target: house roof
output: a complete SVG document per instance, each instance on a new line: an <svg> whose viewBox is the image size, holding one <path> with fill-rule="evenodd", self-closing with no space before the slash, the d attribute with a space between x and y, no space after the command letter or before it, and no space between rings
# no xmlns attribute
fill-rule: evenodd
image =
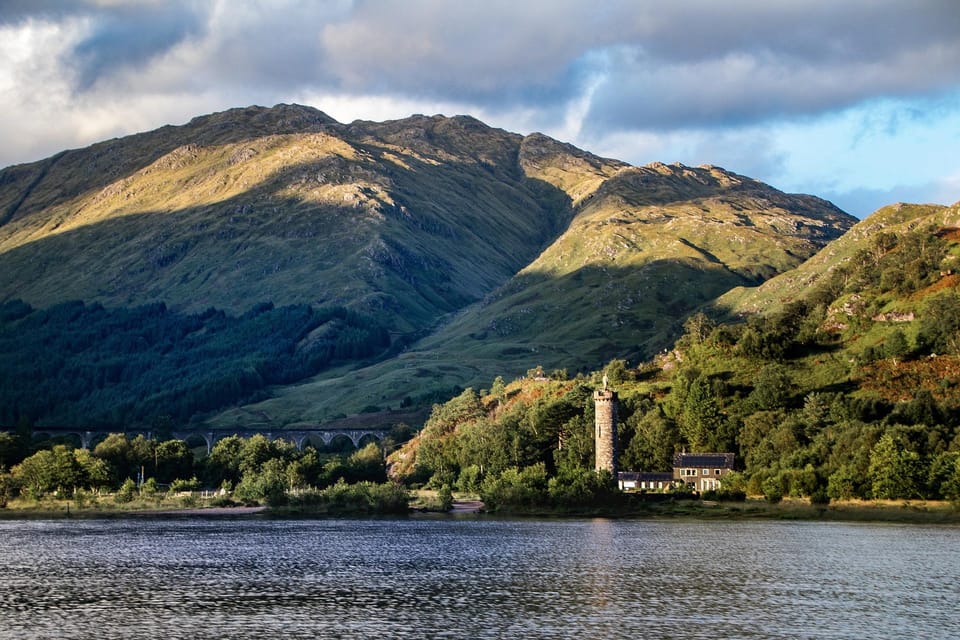
<svg viewBox="0 0 960 640"><path fill-rule="evenodd" d="M674 458L674 468L733 468L735 454L731 453L679 453Z"/></svg>

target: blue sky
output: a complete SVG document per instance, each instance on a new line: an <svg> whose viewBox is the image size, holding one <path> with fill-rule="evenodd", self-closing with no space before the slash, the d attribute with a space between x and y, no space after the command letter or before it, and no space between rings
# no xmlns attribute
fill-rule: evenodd
<svg viewBox="0 0 960 640"><path fill-rule="evenodd" d="M228 107L296 102L315 106L342 122L403 118L414 113L471 114L492 125L520 133L540 131L593 152L640 165L655 161L712 164L768 182L779 189L823 196L859 218L895 201L953 204L960 198L960 2L953 0L736 1L424 0L273 0L90 0L86 1L0 0L0 167L40 159L58 151L189 119Z"/></svg>

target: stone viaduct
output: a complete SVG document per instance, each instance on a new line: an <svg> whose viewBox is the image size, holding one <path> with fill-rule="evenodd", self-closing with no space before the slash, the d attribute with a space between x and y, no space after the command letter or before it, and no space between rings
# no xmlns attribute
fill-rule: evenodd
<svg viewBox="0 0 960 640"><path fill-rule="evenodd" d="M271 440L285 440L291 442L300 450L310 442L321 442L326 446L338 436L347 437L357 448L365 437L369 436L378 441L382 441L390 431L386 428L334 428L312 427L312 428L264 430L260 429L224 429L220 430L184 429L170 432L173 437L180 440L202 439L206 444L208 454L218 440L234 435L246 438L260 434ZM132 429L121 431L114 429L85 429L81 427L37 427L33 429L33 435L46 435L54 437L73 436L79 438L82 449L88 449L99 439L111 433L123 433L131 438L141 434L148 439L153 437L152 431Z"/></svg>

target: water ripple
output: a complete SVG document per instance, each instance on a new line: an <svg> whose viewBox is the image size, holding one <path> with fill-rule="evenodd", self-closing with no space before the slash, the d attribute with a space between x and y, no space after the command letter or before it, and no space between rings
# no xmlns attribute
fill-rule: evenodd
<svg viewBox="0 0 960 640"><path fill-rule="evenodd" d="M960 593L960 528L817 523L609 521L418 520L224 521L174 520L0 522L0 639L162 637L166 640L244 638L625 638L792 638L833 639L883 637L960 637L960 615L953 605Z"/></svg>

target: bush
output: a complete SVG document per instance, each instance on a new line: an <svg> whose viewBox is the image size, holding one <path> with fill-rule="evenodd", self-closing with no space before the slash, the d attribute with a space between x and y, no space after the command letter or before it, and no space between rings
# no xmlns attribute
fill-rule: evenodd
<svg viewBox="0 0 960 640"><path fill-rule="evenodd" d="M695 493L694 487L682 482L680 483L674 483L669 489L668 493L678 498L692 498Z"/></svg>
<svg viewBox="0 0 960 640"><path fill-rule="evenodd" d="M769 478L762 483L762 489L765 499L772 504L776 504L782 501L783 495L783 491L780 480L779 478L775 477L773 478Z"/></svg>
<svg viewBox="0 0 960 640"><path fill-rule="evenodd" d="M119 504L124 504L132 502L137 488L135 483L132 479L127 478L113 497L114 501Z"/></svg>
<svg viewBox="0 0 960 640"><path fill-rule="evenodd" d="M460 491L472 493L478 493L480 489L482 474L479 466L475 464L462 468L457 485Z"/></svg>
<svg viewBox="0 0 960 640"><path fill-rule="evenodd" d="M285 485L282 478L267 473L246 473L236 487L235 494L238 499L245 504L257 504L264 502L271 506L279 506L285 504L287 500Z"/></svg>
<svg viewBox="0 0 960 640"><path fill-rule="evenodd" d="M810 495L810 504L815 505L824 506L830 504L830 497L826 487L820 486Z"/></svg>
<svg viewBox="0 0 960 640"><path fill-rule="evenodd" d="M365 481L353 484L348 484L341 480L335 484L320 490L312 490L289 498L289 505L294 508L306 508L317 513L334 514L405 514L409 508L409 494L403 486L395 483L376 483Z"/></svg>
<svg viewBox="0 0 960 640"><path fill-rule="evenodd" d="M233 507L239 504L233 500L227 495L220 495L211 500L209 504L214 507Z"/></svg>
<svg viewBox="0 0 960 640"><path fill-rule="evenodd" d="M566 471L548 481L548 494L552 503L557 507L579 508L609 504L619 493L612 488L612 478L608 471L598 475L593 470L581 468Z"/></svg>
<svg viewBox="0 0 960 640"><path fill-rule="evenodd" d="M858 496L857 483L857 472L849 465L843 465L830 475L826 489L828 497L834 500L848 500Z"/></svg>
<svg viewBox="0 0 960 640"><path fill-rule="evenodd" d="M452 509L454 499L451 488L449 484L445 484L439 489L437 497L439 510L445 512Z"/></svg>
<svg viewBox="0 0 960 640"><path fill-rule="evenodd" d="M175 479L170 485L169 491L172 493L177 493L185 491L196 491L200 489L200 481L194 476L189 480L179 479Z"/></svg>
<svg viewBox="0 0 960 640"><path fill-rule="evenodd" d="M545 466L541 463L522 469L508 468L500 476L488 476L481 485L481 498L487 507L494 509L502 507L531 507L545 503L547 495L547 478Z"/></svg>
<svg viewBox="0 0 960 640"><path fill-rule="evenodd" d="M0 508L6 508L14 489L12 476L4 470L0 468Z"/></svg>

